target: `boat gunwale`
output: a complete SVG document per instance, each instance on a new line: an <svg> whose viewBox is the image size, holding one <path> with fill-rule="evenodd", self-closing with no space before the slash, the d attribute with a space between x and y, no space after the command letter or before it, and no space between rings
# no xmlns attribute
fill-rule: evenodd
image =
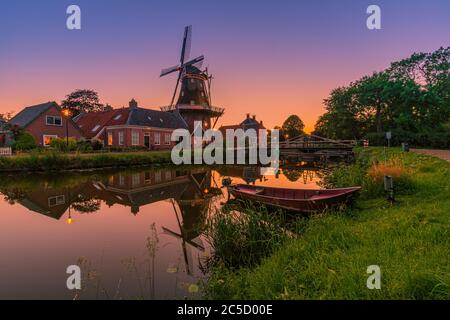
<svg viewBox="0 0 450 320"><path fill-rule="evenodd" d="M243 184L238 184L236 185L230 186L231 190L236 192L252 196L259 197L267 199L280 199L289 201L294 202L309 202L313 201L313 202L326 200L331 199L345 195L351 194L362 189L360 186L354 187L339 188L329 189L294 189L275 187L254 186L250 186ZM255 189L259 187L283 190L296 190L317 191L321 191L328 190L339 191L346 190L346 192L338 193L333 195L329 195L328 197L321 199L310 199L312 198L302 199L289 198L270 196L264 195L256 193L248 193L235 188L239 186L250 187L250 189L255 188Z"/></svg>

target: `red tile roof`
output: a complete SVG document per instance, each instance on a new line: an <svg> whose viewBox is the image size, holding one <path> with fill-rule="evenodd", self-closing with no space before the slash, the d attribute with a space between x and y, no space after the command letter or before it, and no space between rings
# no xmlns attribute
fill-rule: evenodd
<svg viewBox="0 0 450 320"><path fill-rule="evenodd" d="M96 136L105 126L122 125L126 125L129 115L130 109L126 108L116 109L108 111L100 112L93 112L82 114L75 119L75 121L82 131L85 138L90 139Z"/></svg>

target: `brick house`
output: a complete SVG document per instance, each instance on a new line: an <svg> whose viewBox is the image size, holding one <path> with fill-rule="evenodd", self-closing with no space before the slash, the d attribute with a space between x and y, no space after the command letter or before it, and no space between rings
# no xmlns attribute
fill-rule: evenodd
<svg viewBox="0 0 450 320"><path fill-rule="evenodd" d="M52 138L65 138L67 133L67 125L68 127L68 136L77 140L82 138L83 134L73 120L65 118L62 113L62 110L56 102L48 102L33 106L27 107L20 112L9 121L11 125L20 127L33 136L37 145L46 147L49 146Z"/></svg>
<svg viewBox="0 0 450 320"><path fill-rule="evenodd" d="M8 132L7 134L6 124L6 120L5 122L1 117L0 120L0 147L4 147L6 144Z"/></svg>
<svg viewBox="0 0 450 320"><path fill-rule="evenodd" d="M259 131L257 130L264 130L266 129L263 124L263 121L257 121L255 115L251 116L248 113L246 117L240 124L232 125L228 125L222 126L218 129L220 130L222 134L224 139L226 139L226 130L229 129L234 130L241 129L244 131L246 131L250 129L254 129L256 131L257 139L259 139ZM251 145L256 143L256 145L258 141L251 141L250 143ZM237 144L237 140L235 138L235 145Z"/></svg>
<svg viewBox="0 0 450 320"><path fill-rule="evenodd" d="M171 141L171 135L174 130L181 128L186 129L188 128L186 123L179 113L172 113L139 107L137 102L134 99L130 101L128 108L117 109L101 112L93 112L81 114L73 119L80 128L87 139L98 140L102 142L104 146L127 147L145 147L151 150L158 150L171 149L176 143Z"/></svg>

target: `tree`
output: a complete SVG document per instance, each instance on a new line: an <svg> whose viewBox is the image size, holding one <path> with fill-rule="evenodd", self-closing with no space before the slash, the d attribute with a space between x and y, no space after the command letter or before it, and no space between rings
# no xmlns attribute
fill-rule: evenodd
<svg viewBox="0 0 450 320"><path fill-rule="evenodd" d="M408 142L413 145L424 146L450 147L450 91L450 48L440 48L433 53L415 53L410 57L391 64L390 68L361 78L345 87L334 89L328 98L324 100L326 111L318 120L315 127L315 134L334 139L352 139L369 138L372 144L385 144L385 131L393 131L393 143Z"/></svg>
<svg viewBox="0 0 450 320"><path fill-rule="evenodd" d="M302 134L305 126L302 120L296 115L290 115L284 122L281 129L285 138L292 138Z"/></svg>
<svg viewBox="0 0 450 320"><path fill-rule="evenodd" d="M66 99L61 102L62 107L70 109L72 112L73 117L81 113L104 111L106 106L102 105L99 101L98 93L92 90L82 89L83 90L78 89L66 96Z"/></svg>
<svg viewBox="0 0 450 320"><path fill-rule="evenodd" d="M14 112L8 112L6 113L0 113L0 120L6 122L10 121L13 117Z"/></svg>

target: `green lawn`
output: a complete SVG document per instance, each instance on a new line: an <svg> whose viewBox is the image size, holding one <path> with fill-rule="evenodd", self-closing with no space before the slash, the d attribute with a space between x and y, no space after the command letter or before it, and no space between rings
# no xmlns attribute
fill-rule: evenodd
<svg viewBox="0 0 450 320"><path fill-rule="evenodd" d="M402 153L396 149L389 150L386 156L381 148L358 149L357 164L338 171L330 180L337 186L359 183L365 188L355 208L339 214L331 213L313 217L303 224L299 237L288 239L272 254L255 267L230 270L221 263L216 263L211 269L210 279L205 288L206 298L219 299L450 299L450 164L437 158L411 153ZM381 186L376 185L367 175L368 169L375 160L382 163L387 159L402 167L402 176L398 178L398 202L392 206L385 201ZM365 284L369 276L366 272L369 265L378 265L381 269L381 290L369 290Z"/></svg>

